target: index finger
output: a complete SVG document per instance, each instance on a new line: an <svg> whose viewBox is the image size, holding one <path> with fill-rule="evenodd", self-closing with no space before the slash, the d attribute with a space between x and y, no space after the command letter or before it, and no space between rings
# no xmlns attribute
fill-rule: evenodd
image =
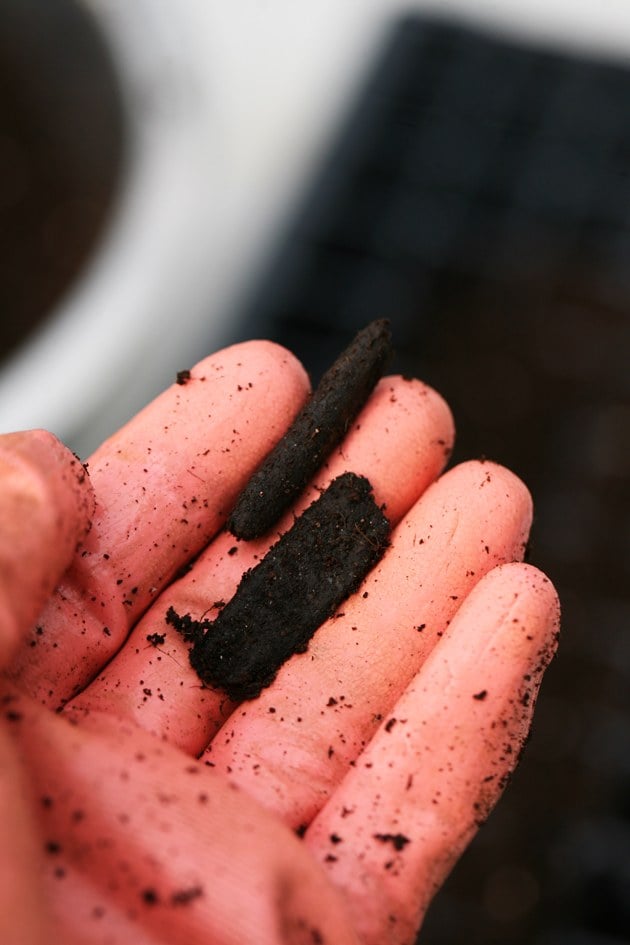
<svg viewBox="0 0 630 945"><path fill-rule="evenodd" d="M73 565L42 615L37 663L30 658L27 642L18 656L16 672L25 687L44 702L53 703L82 688L123 643L131 626L181 567L196 555L221 527L237 495L258 464L288 426L307 395L310 385L305 371L292 354L272 342L256 341L232 346L200 362L105 443L88 461L97 501L92 531L73 561Z"/></svg>

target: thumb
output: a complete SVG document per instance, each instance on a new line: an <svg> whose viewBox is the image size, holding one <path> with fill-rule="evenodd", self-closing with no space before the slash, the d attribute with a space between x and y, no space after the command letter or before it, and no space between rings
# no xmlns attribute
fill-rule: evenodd
<svg viewBox="0 0 630 945"><path fill-rule="evenodd" d="M79 460L51 434L41 430L0 435L0 668L7 666L22 633L35 621L47 598L68 566L78 541L87 533L94 504L93 494L84 468Z"/></svg>

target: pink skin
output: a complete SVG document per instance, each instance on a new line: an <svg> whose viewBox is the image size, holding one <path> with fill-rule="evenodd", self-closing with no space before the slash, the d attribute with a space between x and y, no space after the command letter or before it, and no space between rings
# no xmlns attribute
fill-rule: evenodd
<svg viewBox="0 0 630 945"><path fill-rule="evenodd" d="M535 569L519 563L531 518L530 496L516 477L492 463L464 463L436 481L453 441L451 414L436 393L416 382L385 378L317 481L322 484L346 468L367 474L397 527L389 551L361 588L315 636L307 653L290 660L259 699L238 706L199 684L188 664L186 646L163 622L167 606L198 616L232 594L240 576L276 537L245 544L218 532L242 483L289 422L308 391L305 373L292 356L268 342L254 342L219 353L193 370L194 382L171 389L100 449L89 464L97 499L94 526L62 578L76 542L86 529L89 488L67 474L72 460L51 438L33 446L28 476L14 475L23 458L16 441L3 441L10 460L0 470L39 497L26 516L0 494L1 514L12 527L0 533L0 560L11 561L15 579L0 598L0 653L9 662L0 723L0 854L12 870L0 876L0 940L39 943L217 943L411 943L426 906L463 848L502 792L528 729L539 681L555 647L557 603L552 587ZM42 540L15 546L6 540L27 518ZM207 544L190 573L170 584L178 568ZM82 689L61 714L50 713L41 703L56 705ZM55 583L60 587L37 619L40 635L31 626ZM401 849L373 835L409 837ZM153 647L146 636L167 632L164 643ZM298 824L309 828L300 842L290 828Z"/></svg>
<svg viewBox="0 0 630 945"><path fill-rule="evenodd" d="M30 797L37 820L38 848L25 867L24 885L34 900L33 887L41 886L32 908L37 916L47 908L43 934L29 939L16 937L17 921L0 940L28 945L91 945L95 943L199 945L240 945L246 941L270 945L318 940L353 945L358 941L346 914L346 906L317 863L291 830L270 816L235 787L176 748L136 728L102 716L76 727L23 696L10 704L22 717L11 726L19 757L29 776Z"/></svg>
<svg viewBox="0 0 630 945"><path fill-rule="evenodd" d="M43 605L54 589L60 574L70 563L79 540L85 537L94 511L93 490L81 463L49 433L39 430L26 433L9 434L0 438L0 477L3 499L0 509L0 529L3 539L0 549L0 612L2 616L2 632L0 636L0 666L6 665L19 643L19 628L34 623ZM51 560L47 550L51 546L56 548L56 560ZM23 594L15 595L14 589L18 581L23 590ZM46 466L46 477L41 476L41 466ZM23 562L28 562L28 568L24 569Z"/></svg>
<svg viewBox="0 0 630 945"><path fill-rule="evenodd" d="M8 665L26 629L33 623L88 530L95 503L92 488L79 461L49 433L38 431L0 436L0 669ZM28 775L20 761L10 734L11 722L3 717L13 709L9 704L0 723L0 942L46 942L46 914L41 911L41 885L36 875L40 856L40 844L32 808L28 801L30 787Z"/></svg>
<svg viewBox="0 0 630 945"><path fill-rule="evenodd" d="M372 741L306 832L306 844L324 864L336 885L345 891L360 938L370 945L400 945L412 941L432 897L491 810L514 769L530 727L540 680L555 651L556 639L549 629L559 624L557 597L547 577L526 564L507 564L490 571L469 594L437 646L382 722ZM405 837L396 845L390 838Z"/></svg>

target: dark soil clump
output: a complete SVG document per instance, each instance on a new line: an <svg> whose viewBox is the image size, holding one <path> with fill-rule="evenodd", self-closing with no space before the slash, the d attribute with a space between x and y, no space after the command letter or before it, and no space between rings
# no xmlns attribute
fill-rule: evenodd
<svg viewBox="0 0 630 945"><path fill-rule="evenodd" d="M259 537L267 532L302 491L334 448L341 442L354 418L364 404L392 356L391 337L387 321L379 319L366 326L323 376L319 385L288 431L267 457L242 492L229 521L228 528L238 538L249 540Z"/></svg>
<svg viewBox="0 0 630 945"><path fill-rule="evenodd" d="M293 654L305 651L314 632L361 583L366 574L379 560L388 544L389 522L374 500L369 480L351 472L337 478L278 541L257 566L245 573L235 594L214 620L195 621L188 615L180 616L170 607L166 620L192 642L190 661L200 678L207 684L222 689L234 701L254 698L272 682L283 663Z"/></svg>

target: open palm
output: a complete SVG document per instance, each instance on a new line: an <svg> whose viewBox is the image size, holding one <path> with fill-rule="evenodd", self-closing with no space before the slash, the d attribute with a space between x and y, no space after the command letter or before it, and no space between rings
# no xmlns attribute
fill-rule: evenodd
<svg viewBox="0 0 630 945"><path fill-rule="evenodd" d="M18 434L0 439L1 517L0 655L6 669L0 737L1 939L9 943L275 943L412 943L430 899L501 794L528 732L539 683L556 647L558 611L554 588L538 570L521 563L531 520L530 494L514 475L491 462L467 462L440 476L453 444L452 416L439 396L417 380L383 378L337 450L288 516L266 538L244 543L221 530L239 492L309 394L306 374L290 353L268 342L248 342L205 359L100 448L89 462L89 482L80 464L47 433ZM357 592L318 630L306 653L293 656L259 698L238 705L200 682L189 664L186 642L165 622L168 609L210 619L233 594L244 571L253 566L323 485L347 469L368 477L394 528L391 547Z"/></svg>

